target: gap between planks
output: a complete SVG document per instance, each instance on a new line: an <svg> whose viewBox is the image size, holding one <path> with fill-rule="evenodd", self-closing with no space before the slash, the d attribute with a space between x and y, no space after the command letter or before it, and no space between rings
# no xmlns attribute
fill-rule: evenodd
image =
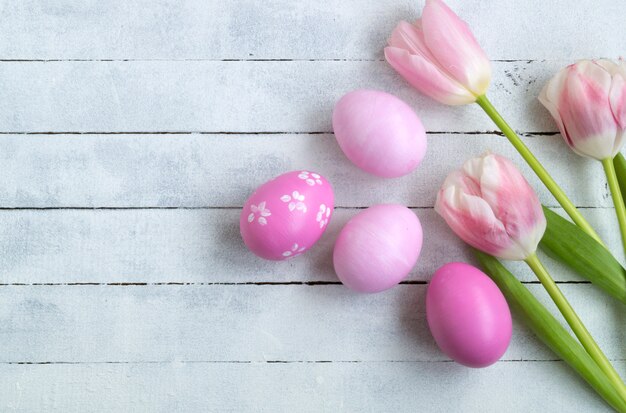
<svg viewBox="0 0 626 413"><path fill-rule="evenodd" d="M64 206L62 207L0 207L0 211L37 211L60 210L81 210L90 211L109 210L113 211L138 210L240 210L243 206L140 206L142 207L128 206L115 207L105 206L86 207L78 206ZM369 206L335 206L334 210L360 210L369 208ZM615 208L607 206L576 206L577 209L600 209L611 210ZM407 206L407 208L415 210L431 210L435 207L429 206ZM560 205L544 205L550 209L560 208Z"/></svg>
<svg viewBox="0 0 626 413"><path fill-rule="evenodd" d="M0 361L0 365L87 365L110 364L129 364L133 365L152 364L157 364L161 365L170 364L268 364L329 364L333 363L338 364L384 364L388 363L415 364L454 363L454 360L441 359L443 360L337 360L266 360L262 361L244 360L224 360L220 361L200 360L183 360L161 361L156 360L136 361ZM559 363L564 360L553 358L555 359L522 359L500 360L497 363ZM611 358L610 361L617 362L626 361L624 358Z"/></svg>
<svg viewBox="0 0 626 413"><path fill-rule="evenodd" d="M0 131L0 135L331 135L334 131ZM426 131L426 135L491 135L504 136L502 132L497 130L487 130L483 131L471 131L467 132L459 131ZM558 135L561 132L555 131L532 131L528 132L517 132L520 136L527 137L552 136Z"/></svg>
<svg viewBox="0 0 626 413"><path fill-rule="evenodd" d="M103 286L124 287L147 286L329 286L342 285L341 281L286 281L276 282L268 281L246 282L184 282L170 281L168 282L79 282L57 283L0 283L0 287L21 286L29 287L34 286ZM561 284L582 285L591 284L591 282L584 280L564 280L555 282ZM399 285L428 285L428 281L420 280L407 280L399 283ZM522 284L531 285L539 285L540 281L531 280L527 281L521 281Z"/></svg>
<svg viewBox="0 0 626 413"><path fill-rule="evenodd" d="M275 58L258 58L250 57L248 58L224 58L220 59L200 58L177 58L131 59L113 59L109 58L91 59L81 59L71 58L63 59L59 58L55 59L22 59L18 58L14 59L0 58L0 63L7 63L16 62L20 63L29 62L40 62L44 63L51 62L188 62L281 62L385 62L385 59L380 58L376 59L356 58ZM492 59L491 62L506 63L511 63L524 62L529 64L538 61L537 59ZM547 59L539 59L543 62Z"/></svg>

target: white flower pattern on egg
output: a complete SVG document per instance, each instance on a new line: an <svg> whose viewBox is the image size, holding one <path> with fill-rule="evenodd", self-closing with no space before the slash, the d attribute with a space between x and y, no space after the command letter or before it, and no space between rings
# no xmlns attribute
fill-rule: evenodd
<svg viewBox="0 0 626 413"><path fill-rule="evenodd" d="M328 223L331 212L331 208L326 206L325 204L321 204L317 213L316 217L316 221L319 222L320 228L323 228Z"/></svg>
<svg viewBox="0 0 626 413"><path fill-rule="evenodd" d="M296 243L294 243L291 248L291 249L286 251L282 253L282 256L288 258L292 258L298 256L302 254L306 248L307 247L301 247Z"/></svg>
<svg viewBox="0 0 626 413"><path fill-rule="evenodd" d="M257 220L258 224L263 226L267 224L267 217L271 216L270 210L266 208L266 202L265 201L258 203L258 206L252 204L250 207L251 212L248 216L248 222L253 223L257 213L259 215Z"/></svg>
<svg viewBox="0 0 626 413"><path fill-rule="evenodd" d="M291 195L284 195L280 198L282 202L288 203L288 208L291 213L295 210L301 211L306 214L307 208L305 203L303 201L305 200L305 196L301 194L297 191L293 191Z"/></svg>
<svg viewBox="0 0 626 413"><path fill-rule="evenodd" d="M309 250L321 237L330 224L329 218L334 214L333 210L334 198L332 186L322 175L301 169L297 169L281 175L261 185L249 196L240 212L239 219L241 236L247 248L261 258L272 260L285 260ZM325 205L318 221L316 218L321 204Z"/></svg>
<svg viewBox="0 0 626 413"><path fill-rule="evenodd" d="M306 171L301 171L297 178L299 178L305 181L309 186L322 185L323 183L319 174Z"/></svg>

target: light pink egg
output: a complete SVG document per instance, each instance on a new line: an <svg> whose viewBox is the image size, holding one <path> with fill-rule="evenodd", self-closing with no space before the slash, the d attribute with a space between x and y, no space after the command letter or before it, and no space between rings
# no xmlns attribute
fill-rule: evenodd
<svg viewBox="0 0 626 413"><path fill-rule="evenodd" d="M298 256L313 246L326 229L334 208L334 197L332 188L329 182L318 173L307 171L293 171L282 175L260 186L249 198L244 205L240 218L240 231L245 244L254 253L260 257L271 260L282 260Z"/></svg>
<svg viewBox="0 0 626 413"><path fill-rule="evenodd" d="M427 320L431 331L439 348L448 356L459 363L471 367L485 367L494 363L502 357L510 342L512 331L512 320L507 302L495 283L479 269L464 263L449 263L437 270L430 282L426 297Z"/></svg>
<svg viewBox="0 0 626 413"><path fill-rule="evenodd" d="M398 98L390 94L373 90L356 90L345 95L339 100L334 109L332 122L335 136L344 154L356 165L367 172L382 177L390 178L405 175L414 170L422 160L426 152L427 142L424 128L420 120L411 107Z"/></svg>
<svg viewBox="0 0 626 413"><path fill-rule="evenodd" d="M420 222L416 215L409 209L401 205L388 204L373 206L353 217L342 229L334 247L333 260L335 270L340 280L349 288L359 292L379 292L393 287L405 278L414 266L419 256L422 244L422 230Z"/></svg>

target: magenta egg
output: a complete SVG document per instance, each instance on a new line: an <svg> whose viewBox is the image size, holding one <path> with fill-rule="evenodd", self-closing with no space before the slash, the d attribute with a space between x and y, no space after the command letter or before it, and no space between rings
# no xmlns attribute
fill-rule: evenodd
<svg viewBox="0 0 626 413"><path fill-rule="evenodd" d="M370 207L349 220L341 231L334 248L333 258L334 268L341 282L352 290L369 293L378 292L391 288L407 277L419 257L422 244L422 228L418 217L409 209L402 205L387 204Z"/></svg>
<svg viewBox="0 0 626 413"><path fill-rule="evenodd" d="M343 96L335 106L332 119L334 134L343 152L355 165L369 173L386 178L403 176L414 170L422 160L425 154L427 145L425 130L420 120L411 107L398 98L390 94L373 90L356 90Z"/></svg>
<svg viewBox="0 0 626 413"><path fill-rule="evenodd" d="M431 279L426 296L427 321L432 334L438 346L444 353L457 362L469 367L485 367L494 363L502 357L510 342L512 331L512 320L507 302L495 283L479 269L464 263L449 263L438 269Z"/></svg>
<svg viewBox="0 0 626 413"><path fill-rule="evenodd" d="M271 260L282 260L295 257L310 249L324 232L332 215L334 206L334 195L330 183L319 174L309 171L293 171L279 176L259 187L249 198L244 205L240 218L240 231L245 244L251 251L260 257Z"/></svg>

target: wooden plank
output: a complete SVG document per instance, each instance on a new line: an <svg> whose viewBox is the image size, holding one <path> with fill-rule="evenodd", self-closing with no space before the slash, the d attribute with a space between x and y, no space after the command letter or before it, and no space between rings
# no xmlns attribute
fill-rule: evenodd
<svg viewBox="0 0 626 413"><path fill-rule="evenodd" d="M369 295L352 293L341 285L302 286L298 285L194 285L168 286L3 286L0 290L0 334L3 338L3 350L0 354L0 362L141 362L186 361L220 362L313 361L439 361L448 360L436 347L426 325L424 297L426 285L402 285L384 293ZM588 284L564 284L562 289L610 359L623 359L623 336L624 314L622 305ZM504 360L551 360L556 357L527 330L516 323L512 343L504 356ZM540 285L529 285L530 290L543 302L550 301Z"/></svg>
<svg viewBox="0 0 626 413"><path fill-rule="evenodd" d="M240 207L257 186L287 171L301 169L315 170L328 178L334 187L337 205L343 207L359 207L380 203L399 203L416 207L430 207L434 205L436 194L445 177L469 158L491 150L513 159L537 191L542 202L555 207L556 202L504 137L493 135L437 134L429 136L429 148L425 160L415 172L405 177L391 180L374 177L358 169L346 159L332 135L290 135L124 135L0 136L0 163L5 171L0 183L0 207ZM576 205L587 207L612 207L611 201L599 163L581 158L569 150L559 136L524 138L530 147L544 163Z"/></svg>
<svg viewBox="0 0 626 413"><path fill-rule="evenodd" d="M415 108L429 131L490 131L496 128L477 105L458 107L446 107L418 94L383 61L176 61L86 62L63 61L59 62L0 62L0 89L4 91L0 106L0 132L61 131L127 131L292 132L331 131L331 115L334 104L344 93L360 87L384 90L402 97ZM522 131L556 131L556 126L536 98L545 82L569 61L495 62L491 93L493 101L513 127Z"/></svg>
<svg viewBox="0 0 626 413"><path fill-rule="evenodd" d="M272 262L259 259L246 249L239 234L238 209L175 210L0 210L0 250L2 257L0 268L0 284L27 283L233 283L337 281L332 264L332 253L335 240L341 228L360 209L341 209L336 211L326 233L314 248L302 256L292 260L281 262ZM432 209L415 210L422 223L425 239L421 257L408 279L414 281L427 281L439 266L452 261L474 262L473 256ZM611 210L592 209L583 211L614 252L622 257L621 239ZM546 258L555 279L563 281L580 280L576 275ZM536 278L523 263L511 263L511 269L523 281L532 281Z"/></svg>
<svg viewBox="0 0 626 413"><path fill-rule="evenodd" d="M252 0L219 1L189 0L182 2L165 0L129 2L122 0L80 2L24 0L3 4L1 10L0 38L4 40L0 46L0 59L242 59L255 58L330 59L378 59L392 28L401 19L411 20L419 16L424 1L391 0L383 2L377 1L344 0L340 2L307 0L295 3L287 0L272 0L260 4ZM623 53L623 39L626 35L623 18L626 13L626 4L609 0L584 2L528 0L522 6L514 0L464 2L460 0L449 0L449 5L470 24L479 41L492 59L575 59L588 57L617 56Z"/></svg>
<svg viewBox="0 0 626 413"><path fill-rule="evenodd" d="M380 59L385 40L398 19L416 16L424 1L319 1L185 0L83 2L27 0L0 4L0 135L0 285L0 316L0 411L419 411L564 411L574 405L582 411L607 410L597 396L517 322L513 342L502 362L487 370L470 370L451 363L437 350L424 322L424 284L405 284L380 295L356 295L339 285L301 285L308 281L336 281L330 262L332 244L341 226L361 207L380 202L399 202L414 206L424 225L428 243L410 280L424 282L437 266L452 259L469 260L467 252L431 209L436 189L447 173L468 157L490 148L519 160L501 136L465 134L495 129L477 107L447 108L419 96ZM450 0L450 4L470 23L494 63L493 100L514 127L525 132L554 132L554 125L536 99L539 89L557 69L579 57L617 56L623 52L625 3L601 0L592 4L531 0L522 7L515 0L466 2ZM243 248L237 232L238 207L255 186L282 172L302 168L319 169L335 184L339 209L326 236L311 253L292 261L276 264L257 260ZM331 131L330 114L337 97L360 86L394 92L417 109L430 134L430 153L422 168L410 177L391 181L370 178L347 163L329 134L306 134ZM616 252L621 250L610 202L598 164L579 160L563 148L558 136L526 138L574 199ZM625 373L622 306L590 285L573 283L561 286L621 373ZM181 135L84 135L80 132L185 132ZM55 136L30 136L30 132L78 132ZM558 280L578 279L554 266ZM552 198L541 188L540 199L554 205ZM529 286L546 303L541 286ZM526 282L530 273L512 265ZM294 282L290 285L266 285L262 282ZM272 135L257 132L296 133Z"/></svg>
<svg viewBox="0 0 626 413"><path fill-rule="evenodd" d="M377 411L412 412L417 411L440 412L506 412L569 411L574 405L579 412L606 412L609 407L562 362L512 362L497 364L486 369L468 369L452 363L326 363L304 364L220 364L208 363L36 365L2 365L0 376L0 397L6 412L88 412L135 411L168 412L334 412ZM625 371L626 363L620 361L617 366Z"/></svg>

